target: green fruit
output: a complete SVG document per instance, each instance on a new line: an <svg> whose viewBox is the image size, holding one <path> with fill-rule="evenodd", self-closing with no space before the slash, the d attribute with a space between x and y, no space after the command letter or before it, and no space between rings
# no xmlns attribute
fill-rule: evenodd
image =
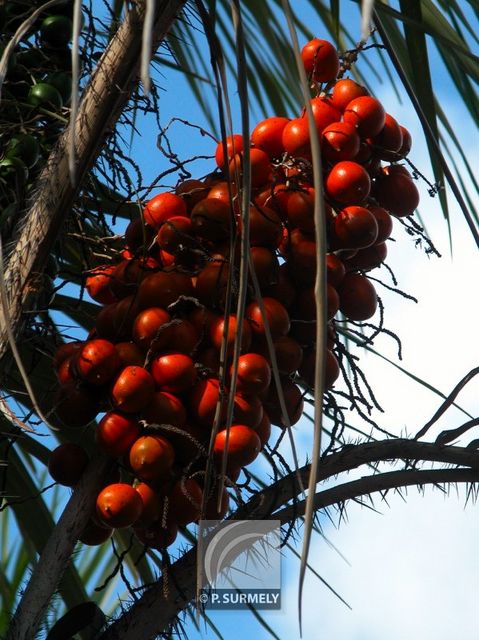
<svg viewBox="0 0 479 640"><path fill-rule="evenodd" d="M72 22L68 17L61 15L53 15L44 19L41 25L40 30L42 40L49 45L58 48L67 46L71 39L73 26Z"/></svg>
<svg viewBox="0 0 479 640"><path fill-rule="evenodd" d="M18 158L14 157L7 157L0 160L0 178L11 184L16 184L22 185L28 180L28 169L24 162Z"/></svg>
<svg viewBox="0 0 479 640"><path fill-rule="evenodd" d="M17 134L9 140L6 150L6 157L16 157L21 159L29 168L34 166L38 160L40 151L40 146L37 140L34 136L27 134Z"/></svg>
<svg viewBox="0 0 479 640"><path fill-rule="evenodd" d="M62 108L63 104L62 97L56 88L50 84L44 82L40 82L31 87L28 97L28 102L34 106L41 106L49 109L58 110Z"/></svg>
<svg viewBox="0 0 479 640"><path fill-rule="evenodd" d="M71 98L71 89L72 81L71 77L67 73L61 72L54 72L56 73L49 74L45 80L45 81L53 86L57 89L61 96L64 104L68 104Z"/></svg>

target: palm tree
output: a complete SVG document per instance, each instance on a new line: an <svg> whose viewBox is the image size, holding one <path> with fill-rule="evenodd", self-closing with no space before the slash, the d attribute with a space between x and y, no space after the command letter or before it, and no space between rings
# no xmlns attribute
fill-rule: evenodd
<svg viewBox="0 0 479 640"><path fill-rule="evenodd" d="M423 125L434 174L434 184L450 234L454 236L444 184L449 184L475 241L479 245L478 216L474 203L478 187L465 147L434 91L437 66L446 75L470 114L471 129L478 126L479 112L476 86L479 74L479 58L473 54L479 16L475 3L400 0L398 8L376 1L370 16L364 2L366 39L358 43L349 35L342 2L300 2L289 8L287 2L243 0L230 3L175 0L137 3L125 11L122 3L84 5L80 21L81 2L38 5L21 1L0 4L0 21L7 25L0 75L3 79L10 59L0 107L0 129L4 148L15 135L35 135L40 142L40 161L31 164L28 179L21 164L0 166L2 213L1 341L2 399L2 528L20 534L23 544L12 556L12 547L4 545L0 590L3 603L0 619L0 633L12 640L30 639L55 622L50 639L75 635L105 640L153 637L181 629L181 615L195 599L197 546L192 531L183 531L192 546L170 565L167 557L148 552L125 528L116 531L112 551L107 545L82 553L79 563L69 562L91 513L91 506L112 464L96 452L92 429L81 433L92 460L65 506L57 486L47 500L37 486L44 486L50 450L34 432L58 425L50 413L56 381L51 362L55 349L73 329L64 327L73 323L88 332L99 308L82 298L83 273L94 266L99 255L113 257L120 251L118 241L107 238L116 218L133 219L153 187L145 187L127 148L141 114L157 115L160 104L161 69L172 68L183 75L197 104L217 137L231 134L228 96L238 89L243 125L247 128L249 103L262 115L297 113L304 101L293 49L290 28L305 42L315 36L303 20L303 11L314 17L343 54L343 63L349 66L363 49L373 47L382 66L365 70L357 79L371 87L383 77L399 95L408 97ZM342 426L332 400L325 402L325 420L321 425L323 394L316 388L315 439L311 465L288 471L273 459L276 481L269 487L260 476L231 517L238 519L279 519L285 525L305 521L301 574L307 569L308 540L317 510L378 491L413 485L478 482L476 449L448 445L478 423L472 416L459 429L443 432L436 442L423 442L427 428L415 438L384 437L380 426L354 446L345 446L346 418ZM66 71L80 88L65 108L54 110L51 100L26 108L25 85L44 82L46 57L56 65L58 74ZM84 22L71 69L58 52L66 46L50 41L42 25L47 12L73 19L74 34ZM405 470L380 472L324 490L316 489L316 482L369 464L374 471L385 460L406 461ZM109 583L119 571L125 573L131 605L125 610L93 590L92 584ZM463 378L438 411L441 416L477 370ZM166 144L162 147L174 168L186 177L189 165L181 163ZM51 432L57 441L78 440L78 430L65 428ZM360 333L346 326L343 332L344 343L365 342ZM319 454L321 432L332 441L322 458ZM323 360L325 335L318 335L318 363ZM36 62L25 63L27 49L32 51L35 37ZM423 228L418 224L409 231L425 242ZM349 386L349 401L357 397L359 387ZM302 487L310 482L310 498L304 499ZM151 78L145 63L153 51ZM426 466L428 460L443 464L434 470ZM107 623L103 610L108 606L113 619ZM12 60L9 43L17 56L16 70Z"/></svg>

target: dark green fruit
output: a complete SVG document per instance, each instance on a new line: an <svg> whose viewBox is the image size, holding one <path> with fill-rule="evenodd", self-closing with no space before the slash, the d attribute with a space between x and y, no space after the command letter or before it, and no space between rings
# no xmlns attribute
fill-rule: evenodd
<svg viewBox="0 0 479 640"><path fill-rule="evenodd" d="M66 47L72 38L72 31L73 25L71 20L67 16L59 15L53 15L44 19L41 25L40 30L42 41L53 47Z"/></svg>
<svg viewBox="0 0 479 640"><path fill-rule="evenodd" d="M25 163L17 157L7 157L0 160L0 178L13 185L15 184L22 185L28 180L28 169Z"/></svg>
<svg viewBox="0 0 479 640"><path fill-rule="evenodd" d="M6 157L16 157L21 159L29 168L34 166L38 160L40 151L40 147L38 141L34 136L27 134L17 134L9 140L6 149Z"/></svg>
<svg viewBox="0 0 479 640"><path fill-rule="evenodd" d="M58 110L62 108L63 104L62 98L58 90L52 85L44 82L40 82L31 87L28 98L28 102L34 106L40 106L51 109Z"/></svg>
<svg viewBox="0 0 479 640"><path fill-rule="evenodd" d="M66 73L62 72L55 72L47 76L46 81L57 89L61 96L64 104L68 104L70 100L71 96L71 89L72 81L71 76Z"/></svg>

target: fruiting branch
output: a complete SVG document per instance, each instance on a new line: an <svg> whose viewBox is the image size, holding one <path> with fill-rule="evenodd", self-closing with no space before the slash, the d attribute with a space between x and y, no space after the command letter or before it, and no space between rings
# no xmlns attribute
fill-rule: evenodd
<svg viewBox="0 0 479 640"><path fill-rule="evenodd" d="M315 498L315 508L319 509L376 492L414 485L422 486L428 484L467 482L479 482L479 452L456 447L441 447L435 444L415 442L404 439L396 439L344 447L339 451L331 454L324 458L319 468L318 480L322 481L365 464L372 464L386 460L425 461L459 465L469 468L422 470L403 470L369 475L358 480L341 484L333 488L318 492ZM167 629L176 616L194 599L196 587L196 545L175 562L168 571L168 575L146 590L138 600L115 622L106 631L98 640L137 640L141 638L149 638ZM278 518L285 524L295 520L304 513L305 501L296 503L279 511L277 509L295 498L299 492L295 471L287 476L253 496L248 503L236 511L231 518L237 520L245 519ZM311 465L306 465L300 471L306 483ZM168 595L164 593L166 579L168 583Z"/></svg>

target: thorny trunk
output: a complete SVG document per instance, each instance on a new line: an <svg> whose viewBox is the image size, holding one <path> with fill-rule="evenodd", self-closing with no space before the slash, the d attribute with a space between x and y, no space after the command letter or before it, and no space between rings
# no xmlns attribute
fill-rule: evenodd
<svg viewBox="0 0 479 640"><path fill-rule="evenodd" d="M58 235L84 177L92 167L107 131L114 127L137 82L141 55L142 27L145 5L143 0L127 16L105 51L83 95L75 125L75 148L77 184L72 186L69 176L68 155L69 130L65 131L52 152L40 177L35 200L18 225L14 243L5 270L6 291L9 308L0 311L0 359L6 355L9 346L5 326L9 319L16 338L20 335L26 311L34 310L38 289L38 274ZM44 569L34 571L13 619L8 637L17 640L31 640L35 635L46 608L70 559L76 542L86 522L85 501L91 502L92 484L83 482L72 499L73 513L67 511L59 522L49 543L45 548L38 565ZM185 4L185 0L164 0L157 3L153 31L153 43L155 48L165 36L179 12Z"/></svg>

